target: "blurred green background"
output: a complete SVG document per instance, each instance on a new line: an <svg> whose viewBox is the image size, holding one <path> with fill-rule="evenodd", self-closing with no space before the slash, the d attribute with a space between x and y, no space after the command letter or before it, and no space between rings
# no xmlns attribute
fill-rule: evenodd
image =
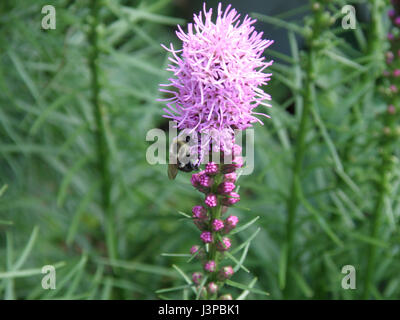
<svg viewBox="0 0 400 320"><path fill-rule="evenodd" d="M192 206L201 202L201 195L190 186L190 175L181 173L175 181L168 181L166 165L149 165L146 161L146 132L153 128L167 128L167 122L161 117L163 104L155 100L161 96L157 86L171 76L165 71L168 55L159 43L181 46L174 34L177 24L184 25L202 6L202 1L136 0L100 0L97 15L92 1L45 1L3 0L0 5L0 295L5 299L133 299L186 298L188 291L157 294L158 289L182 285L186 282L172 266L177 264L187 275L201 267L198 262L186 263L187 258L166 256L162 253L188 253L190 247L200 241L195 226L177 212L190 212ZM327 8L337 20L321 37L325 41L315 64L313 105L306 128L304 165L300 177L301 191L294 228L293 257L288 279L285 275L285 249L288 243L287 226L287 205L291 195L293 161L295 161L301 111L304 105L304 82L307 77L306 65L309 53L305 34L311 14L308 1L268 1L231 1L234 7L259 19L257 28L264 30L264 37L277 42L265 52L266 59L275 59L272 79L266 90L273 98L272 118L255 127L255 169L252 175L240 177L241 203L230 210L244 223L258 216L258 222L235 236L234 247L255 234L244 264L251 272L238 271L233 280L270 292L268 299L361 299L370 248L376 248L376 261L368 297L376 299L398 299L400 295L398 222L400 214L398 164L391 170L389 190L379 188L381 143L378 137L382 128L380 113L387 107L379 92L381 66L379 62L387 45L384 36L389 24L384 14L387 2L383 1L351 1L357 9L358 24L355 30L342 30L341 23L343 1L331 1ZM56 30L41 29L41 8L50 3L56 8ZM56 265L57 285L56 290L43 290L41 268L45 265ZM357 290L344 290L341 285L344 265L353 265L357 272ZM385 202L377 233L371 233L376 202L382 193ZM226 288L235 298L242 292L238 289ZM266 299L250 292L249 299ZM208 6L215 7L217 2L207 0ZM289 286L289 292L284 294L284 286Z"/></svg>

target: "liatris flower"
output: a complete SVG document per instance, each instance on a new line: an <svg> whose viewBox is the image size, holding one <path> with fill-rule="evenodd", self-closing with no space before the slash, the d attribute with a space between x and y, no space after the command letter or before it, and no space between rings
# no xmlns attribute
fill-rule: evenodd
<svg viewBox="0 0 400 320"><path fill-rule="evenodd" d="M216 207L217 205L218 199L217 201L217 196L214 194L209 194L206 196L205 203L206 205L210 207Z"/></svg>
<svg viewBox="0 0 400 320"><path fill-rule="evenodd" d="M167 70L174 72L174 78L169 79L170 83L161 86L166 87L172 87L176 90L159 89L174 96L166 100L165 117L176 121L178 129L189 129L204 132L214 129L221 135L228 133L233 137L233 129L243 130L250 127L253 122L262 122L254 116L260 114L252 111L259 105L271 106L264 101L272 98L257 87L267 84L271 75L263 72L273 61L265 62L262 56L263 51L272 44L273 40L262 40L262 34L255 31L253 24L257 21L246 16L240 24L238 12L229 5L223 12L221 4L218 5L216 22L212 22L212 9L207 10L204 2L203 13L194 16L194 24L190 23L186 34L179 25L176 34L183 43L183 48L176 51L171 43L170 48L162 46L174 56L169 60L174 63L170 65ZM224 141L222 147L226 146Z"/></svg>
<svg viewBox="0 0 400 320"><path fill-rule="evenodd" d="M213 183L213 179L208 176L209 175L204 174L200 176L198 180L200 186L207 188L209 188L211 187Z"/></svg>
<svg viewBox="0 0 400 320"><path fill-rule="evenodd" d="M234 192L237 179L236 171L243 166L242 148L235 143L235 130L244 130L256 122L263 123L254 116L264 114L253 111L258 105L271 106L265 102L271 99L269 95L263 92L259 87L268 83L271 74L262 72L274 62L266 61L262 54L264 50L272 44L273 40L262 40L262 33L257 33L253 25L257 21L247 16L240 22L238 13L229 6L223 12L221 4L218 5L216 21L212 21L212 10L206 10L205 3L203 11L194 16L194 24L190 23L186 34L179 25L176 34L183 43L182 50L176 50L172 45L165 49L173 54L169 59L172 63L167 69L175 74L160 90L173 96L166 99L165 117L174 120L178 129L200 136L200 140L190 147L190 153L200 153L199 164L205 164L204 170L193 174L190 180L192 185L205 195L204 206L199 205L192 208L193 223L201 230L200 238L206 248L193 246L190 252L200 257L205 271L209 272L205 286L208 290L199 292L200 296L215 295L226 279L233 275L233 267L218 267L224 258L224 252L232 247L230 238L224 236L237 226L238 218L232 215L222 221L223 214L241 199L239 194ZM192 280L197 284L200 280L200 273L195 273ZM219 298L232 300L232 296L228 294ZM220 161L216 161L215 154Z"/></svg>

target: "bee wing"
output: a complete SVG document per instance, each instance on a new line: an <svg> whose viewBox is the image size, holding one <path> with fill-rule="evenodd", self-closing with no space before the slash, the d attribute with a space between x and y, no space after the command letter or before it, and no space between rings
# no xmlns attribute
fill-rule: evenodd
<svg viewBox="0 0 400 320"><path fill-rule="evenodd" d="M178 171L178 166L175 164L168 164L168 176L170 180L174 180L176 178Z"/></svg>

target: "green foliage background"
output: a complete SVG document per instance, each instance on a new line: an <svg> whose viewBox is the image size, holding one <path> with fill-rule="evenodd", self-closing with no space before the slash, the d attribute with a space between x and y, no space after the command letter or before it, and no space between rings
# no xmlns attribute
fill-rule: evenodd
<svg viewBox="0 0 400 320"><path fill-rule="evenodd" d="M191 245L199 242L197 229L177 212L190 212L192 206L201 202L201 196L190 186L189 175L181 174L172 182L167 179L165 165L150 166L146 161L146 132L153 127L166 128L157 86L169 76L165 70L168 56L159 43L177 42L173 29L186 21L176 16L169 0L116 1L101 0L96 20L90 1L53 1L57 11L57 29L44 31L40 27L41 9L48 1L7 0L0 3L0 295L7 299L132 299L189 298L189 289L156 294L158 289L185 285L185 281L172 264L188 275L201 267L197 262L186 263L187 257L161 255L165 253L187 254ZM318 53L313 64L315 73L309 75L310 47L300 52L296 39L307 38L316 18L309 12L305 23L291 20L293 14L309 10L308 2L282 17L268 17L259 13L251 15L286 31L290 43L291 57L278 52L279 42L266 52L266 57L275 59L271 84L265 89L273 96L273 108L267 112L273 117L255 128L255 170L252 175L240 177L241 203L230 211L240 217L242 223L260 217L253 225L235 236L234 247L252 237L251 245L243 264L251 273L240 270L232 279L245 285L244 289L223 288L235 297L258 299L357 299L363 297L378 299L398 299L400 295L398 222L400 217L398 150L394 150L389 185L383 190L379 181L383 174L380 162L382 144L382 115L387 107L379 92L380 79L388 20L384 15L386 1L352 1L367 4L374 23L359 23L356 30L343 30L340 24L342 1L331 1L327 8L339 21L317 35L319 43L311 45ZM304 105L311 102L304 134L304 162L297 180L293 182L293 163L298 160L299 127ZM289 268L285 253L290 243L288 239L288 204L291 200L298 203L292 234L294 240ZM41 268L48 264L57 266L57 290L43 290ZM357 271L357 290L344 290L341 286L343 265L354 265ZM376 260L367 295L362 294L371 247L376 249ZM384 206L376 234L372 232L377 201L383 194ZM269 292L267 297L246 291L247 285ZM293 199L293 183L298 183L297 196ZM311 96L307 96L307 85L311 86Z"/></svg>

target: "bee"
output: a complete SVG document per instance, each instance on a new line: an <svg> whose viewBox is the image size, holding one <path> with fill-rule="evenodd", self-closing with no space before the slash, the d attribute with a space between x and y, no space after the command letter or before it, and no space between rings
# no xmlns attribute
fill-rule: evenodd
<svg viewBox="0 0 400 320"><path fill-rule="evenodd" d="M177 163L173 164L169 163L168 166L168 176L170 180L174 180L176 177L179 171L187 172L191 172L199 169L199 164L198 166L197 160L191 158L189 140L190 142L190 136L186 136L185 138L179 137L175 138L171 145L170 152L170 160L172 156L176 156ZM185 163L181 162L180 159L185 159L189 160Z"/></svg>

